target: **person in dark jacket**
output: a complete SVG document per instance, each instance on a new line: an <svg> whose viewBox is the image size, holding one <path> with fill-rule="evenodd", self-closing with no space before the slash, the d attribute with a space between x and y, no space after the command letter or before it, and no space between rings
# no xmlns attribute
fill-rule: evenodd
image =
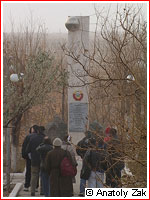
<svg viewBox="0 0 150 200"><path fill-rule="evenodd" d="M91 172L88 181L88 187L91 188L103 188L104 182L104 173L107 169L108 163L108 157L107 153L104 149L104 143L102 139L98 138L96 139L92 139L91 142L91 150L88 150L86 153L84 158L87 164L91 169Z"/></svg>
<svg viewBox="0 0 150 200"><path fill-rule="evenodd" d="M37 181L39 180L40 164L40 156L39 152L36 151L36 149L43 141L44 135L40 128L39 127L38 125L37 127L37 132L32 133L32 136L31 136L29 144L27 146L26 151L27 155L29 153L31 153L31 196L35 196L35 192Z"/></svg>
<svg viewBox="0 0 150 200"><path fill-rule="evenodd" d="M66 151L61 148L62 142L60 138L55 138L53 142L54 149L52 151L48 152L46 159L46 169L50 176L50 191L51 197L71 197L73 194L73 188L72 177L70 176L62 176L60 172L61 161L62 161L66 154L67 152L67 156L70 161L71 161L72 165L73 165L71 154L70 155L69 151Z"/></svg>
<svg viewBox="0 0 150 200"><path fill-rule="evenodd" d="M23 157L26 161L26 169L25 178L24 191L28 191L30 186L31 176L31 159L30 154L27 154L26 152L26 148L29 142L32 135L32 133L36 132L36 130L37 126L35 125L33 125L29 130L29 134L26 136L22 145L22 159Z"/></svg>
<svg viewBox="0 0 150 200"><path fill-rule="evenodd" d="M81 157L82 161L82 168L83 166L83 159L86 152L88 150L90 138L92 137L92 132L90 131L86 131L85 133L85 137L80 141L78 143L76 149L77 154ZM82 178L80 178L80 191L79 196L84 196L86 184L86 180Z"/></svg>
<svg viewBox="0 0 150 200"><path fill-rule="evenodd" d="M50 192L49 175L46 170L45 167L45 160L47 153L53 149L53 148L50 138L47 137L49 136L45 136L44 139L43 143L39 145L36 149L40 154L41 160L40 169L40 173L42 185L42 190L45 196L45 197L49 197L50 196Z"/></svg>
<svg viewBox="0 0 150 200"><path fill-rule="evenodd" d="M110 128L109 133L110 140L107 143L106 149L109 155L109 160L108 169L106 175L106 182L107 186L114 188L122 187L121 186L121 171L124 167L125 166L123 156L121 151L120 142L117 134L117 130L113 128Z"/></svg>

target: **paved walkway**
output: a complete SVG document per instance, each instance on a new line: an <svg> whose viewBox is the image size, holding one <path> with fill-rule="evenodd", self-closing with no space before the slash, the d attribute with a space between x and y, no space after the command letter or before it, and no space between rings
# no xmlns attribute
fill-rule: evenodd
<svg viewBox="0 0 150 200"><path fill-rule="evenodd" d="M80 157L77 156L78 167L77 170L78 172L76 176L76 182L77 183L73 184L74 190L74 196L77 197L79 193L80 181L80 172L82 164L82 162L80 158ZM20 197L31 197L31 193L30 190L27 192L23 190L25 188L22 188L18 194L17 196ZM40 191L36 192L35 194L35 197L45 197L40 195ZM20 179L17 180L22 182L23 184L24 182L24 177L23 175L21 179L21 176ZM40 188L38 189L40 190Z"/></svg>
<svg viewBox="0 0 150 200"><path fill-rule="evenodd" d="M76 158L78 163L78 167L77 170L78 172L76 176L76 182L77 183L73 184L74 190L74 196L77 197L78 197L80 185L80 174L82 163L82 162L81 158L77 156ZM14 184L18 183L22 183L22 185L24 185L25 173L25 172L23 173L19 173L11 174L11 183ZM31 197L31 193L30 190L27 192L22 189L24 189L23 186L17 196L18 197ZM126 173L130 176L132 176L132 174L129 170L129 169L125 167L125 169L124 169ZM38 191L37 193L36 191L35 197L45 197L40 195L40 191ZM4 185L5 183L5 173L4 175Z"/></svg>

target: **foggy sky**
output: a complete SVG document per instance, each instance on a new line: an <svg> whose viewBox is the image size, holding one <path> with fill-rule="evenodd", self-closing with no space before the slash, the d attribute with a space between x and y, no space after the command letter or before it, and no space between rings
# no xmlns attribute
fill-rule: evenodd
<svg viewBox="0 0 150 200"><path fill-rule="evenodd" d="M48 31L48 32L52 33L67 32L67 30L64 25L66 21L68 16L87 16L91 15L90 18L90 30L94 29L94 24L96 21L94 6L95 4L101 11L103 7L106 11L110 6L111 10L112 16L116 9L117 3L121 4L120 3L116 1L115 3L97 2L93 2L87 3L89 2L79 3L72 2L67 3L63 2L64 3L56 2L43 2L41 3L37 2L33 3L29 2L21 2L17 3L7 2L2 2L3 8L3 31L6 32L10 32L12 27L11 23L12 21L14 25L17 30L20 26L20 24L23 24L28 23L31 18L31 16L33 17L33 21L44 24ZM146 14L147 8L146 3L140 3L141 6L142 4L142 12L145 18L147 17ZM122 6L125 4L121 2ZM136 5L139 6L139 4L138 5L136 1Z"/></svg>

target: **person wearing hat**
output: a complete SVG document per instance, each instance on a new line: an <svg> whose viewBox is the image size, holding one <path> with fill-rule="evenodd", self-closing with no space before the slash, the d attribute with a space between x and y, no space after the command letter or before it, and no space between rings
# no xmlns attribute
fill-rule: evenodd
<svg viewBox="0 0 150 200"><path fill-rule="evenodd" d="M73 195L73 188L72 177L70 176L61 176L60 172L60 168L61 162L63 159L66 153L67 152L67 155L70 161L71 161L73 164L71 155L68 151L66 151L61 148L62 144L62 140L59 138L55 138L53 142L54 149L47 154L45 165L47 171L50 176L50 188L51 192L50 193L51 197L69 197Z"/></svg>

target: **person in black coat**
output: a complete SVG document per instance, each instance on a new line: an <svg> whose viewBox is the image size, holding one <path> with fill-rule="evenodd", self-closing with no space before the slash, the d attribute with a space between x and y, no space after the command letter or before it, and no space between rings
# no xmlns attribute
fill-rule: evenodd
<svg viewBox="0 0 150 200"><path fill-rule="evenodd" d="M42 189L44 193L45 197L49 197L50 195L50 184L49 175L46 170L45 167L45 160L47 153L53 149L53 148L50 138L49 139L47 135L46 137L45 135L43 143L39 145L36 149L40 154L41 161L40 168L40 173L42 184Z"/></svg>
<svg viewBox="0 0 150 200"><path fill-rule="evenodd" d="M110 140L107 142L106 149L108 153L109 157L108 169L106 175L106 182L107 186L114 188L117 188L122 186L121 181L121 171L125 166L123 155L121 151L120 142L119 138L118 138L116 129L112 128L110 128L109 132Z"/></svg>
<svg viewBox="0 0 150 200"><path fill-rule="evenodd" d="M84 160L85 163L91 170L88 180L88 187L91 188L103 188L104 186L104 173L107 169L108 165L108 155L105 149L104 148L104 143L102 139L101 138L97 138L95 139L91 139L91 145L90 150L87 151L85 155Z"/></svg>
<svg viewBox="0 0 150 200"><path fill-rule="evenodd" d="M26 148L29 142L32 135L32 133L36 132L37 130L37 125L32 126L29 130L29 133L25 138L22 145L22 158L24 158L26 162L26 169L25 178L24 191L28 191L30 186L31 176L31 158L30 154L27 154L26 152ZM38 185L37 186L38 188Z"/></svg>
<svg viewBox="0 0 150 200"><path fill-rule="evenodd" d="M39 152L36 151L36 149L43 141L43 139L45 135L44 135L42 130L38 125L37 130L37 132L31 134L33 135L30 137L29 145L28 143L26 150L27 155L29 153L31 153L31 196L35 196L35 192L37 181L39 180L40 164L40 156Z"/></svg>
<svg viewBox="0 0 150 200"><path fill-rule="evenodd" d="M90 138L92 137L92 132L90 131L86 131L85 133L85 137L80 141L78 143L76 149L77 154L81 157L82 161L82 168L83 166L83 159L86 152L88 150ZM79 196L84 196L86 184L86 179L85 179L81 177L80 178L80 192Z"/></svg>

